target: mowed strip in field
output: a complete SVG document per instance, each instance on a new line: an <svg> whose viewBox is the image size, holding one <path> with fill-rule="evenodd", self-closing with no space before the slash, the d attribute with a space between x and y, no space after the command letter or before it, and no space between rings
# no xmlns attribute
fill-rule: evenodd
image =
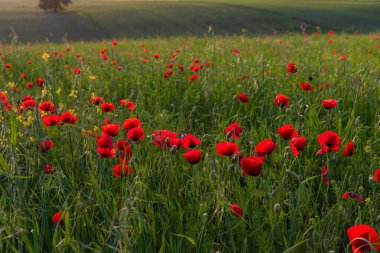
<svg viewBox="0 0 380 253"><path fill-rule="evenodd" d="M38 1L15 0L17 1L0 0L0 41L10 43L12 30L17 34L17 40L23 42L48 41L61 41L65 38L71 40L93 40L117 37L140 38L163 36L192 35L203 35L208 32L210 24L216 34L240 34L244 28L250 34L267 34L276 31L280 32L299 31L301 23L307 23L307 32L314 32L317 25L323 30L332 29L338 31L352 32L358 30L362 32L369 32L376 31L380 26L380 1L321 1L271 0L267 1L261 0L248 1L244 0L233 1L219 0L197 1L128 1L124 0L110 1L104 0L92 1L74 0L72 5L63 13L50 13L37 9Z"/></svg>

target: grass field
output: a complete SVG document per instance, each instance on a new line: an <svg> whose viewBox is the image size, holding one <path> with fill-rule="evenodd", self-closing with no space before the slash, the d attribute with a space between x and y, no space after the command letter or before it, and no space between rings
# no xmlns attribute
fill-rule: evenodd
<svg viewBox="0 0 380 253"><path fill-rule="evenodd" d="M367 224L379 230L379 178L375 172L380 164L380 99L380 43L378 34L348 35L329 35L323 33L255 37L248 36L188 38L125 40L84 43L17 45L3 46L0 51L2 58L0 128L0 252L294 252L352 252L346 230L356 224ZM200 150L202 159L191 154L192 165L182 156L190 150ZM352 156L344 156L346 144L352 141L355 146ZM321 139L326 131L332 131L339 136L325 142ZM291 138L278 129L286 124L292 124ZM274 103L278 94L286 95L291 101ZM307 81L314 89L307 91L299 86ZM301 139L296 135L306 137L306 146L294 142ZM225 129L236 121L241 129ZM200 140L187 145L190 134ZM138 118L142 124L131 123L130 118ZM120 173L120 163L130 166ZM367 237L375 248L376 239ZM297 157L290 145L300 151ZM244 100L241 93L247 94L249 101ZM252 164L242 156L256 161ZM231 142L225 148L222 142Z"/></svg>
<svg viewBox="0 0 380 253"><path fill-rule="evenodd" d="M38 1L22 0L0 0L0 40L4 42L10 42L11 26L17 32L18 40L24 42L45 41L82 40L110 39L115 37L142 38L164 36L193 35L204 35L211 24L216 34L241 34L241 29L247 29L249 34L270 34L274 31L283 32L299 32L301 22L308 24L308 32L314 32L317 25L323 30L333 29L337 31L352 32L358 30L364 32L371 32L380 28L380 1L330 1L268 0L240 0L232 2L224 0L190 1L115 1L101 0L91 1L77 0L63 13L56 14L43 12L37 8Z"/></svg>

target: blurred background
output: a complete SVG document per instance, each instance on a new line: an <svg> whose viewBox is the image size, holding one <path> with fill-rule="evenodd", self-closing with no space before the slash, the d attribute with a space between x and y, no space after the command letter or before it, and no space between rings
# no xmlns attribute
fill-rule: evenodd
<svg viewBox="0 0 380 253"><path fill-rule="evenodd" d="M61 42L67 40L83 40L87 41L120 37L133 38L148 38L161 36L194 35L201 36L207 33L210 25L216 35L231 35L245 33L249 35L291 32L300 32L301 28L308 33L313 33L320 29L324 31L331 29L337 32L373 32L380 29L380 1L376 0L369 1L357 0L302 0L238 0L172 1L168 0L150 1L104 0L74 0L62 10L44 10L39 7L39 0L0 0L0 41L4 43L15 42L41 42L46 41Z"/></svg>

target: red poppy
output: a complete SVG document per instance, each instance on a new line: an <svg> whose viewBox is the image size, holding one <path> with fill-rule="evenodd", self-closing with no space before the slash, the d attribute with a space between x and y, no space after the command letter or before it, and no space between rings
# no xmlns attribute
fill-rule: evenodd
<svg viewBox="0 0 380 253"><path fill-rule="evenodd" d="M60 116L59 122L62 124L75 124L78 118L78 116L76 116L72 115L70 111L65 111L67 112L63 112Z"/></svg>
<svg viewBox="0 0 380 253"><path fill-rule="evenodd" d="M36 101L32 99L29 99L25 100L25 98L23 104L22 102L22 107L26 109L31 109L35 108L37 104L36 105Z"/></svg>
<svg viewBox="0 0 380 253"><path fill-rule="evenodd" d="M286 69L288 74L296 73L298 70L298 68L296 67L294 62L289 62L288 64L287 62Z"/></svg>
<svg viewBox="0 0 380 253"><path fill-rule="evenodd" d="M302 82L301 84L300 82L300 86L303 90L310 91L314 88L310 85L310 84L306 82Z"/></svg>
<svg viewBox="0 0 380 253"><path fill-rule="evenodd" d="M98 153L101 157L106 158L114 158L116 155L116 150L112 148L106 148L98 147L97 150Z"/></svg>
<svg viewBox="0 0 380 253"><path fill-rule="evenodd" d="M289 142L291 149L292 152L294 156L298 156L299 152L303 150L305 148L306 144L307 141L305 137L298 137L291 139Z"/></svg>
<svg viewBox="0 0 380 253"><path fill-rule="evenodd" d="M263 157L258 157L252 156L250 157L245 157L240 160L240 165L242 169L245 176L257 176L260 174L262 166L264 165L264 161Z"/></svg>
<svg viewBox="0 0 380 253"><path fill-rule="evenodd" d="M364 203L364 202L363 198L359 195L353 192L346 192L342 194L342 198L345 199L350 198L354 198L358 200L359 202Z"/></svg>
<svg viewBox="0 0 380 253"><path fill-rule="evenodd" d="M43 169L46 173L51 174L53 173L54 168L56 168L56 166L52 165L45 165L43 168Z"/></svg>
<svg viewBox="0 0 380 253"><path fill-rule="evenodd" d="M243 212L241 207L236 203L232 203L234 204L230 205L230 209L236 216L241 217L243 216Z"/></svg>
<svg viewBox="0 0 380 253"><path fill-rule="evenodd" d="M353 142L348 142L345 147L345 148L343 152L343 156L352 156L354 152L355 146Z"/></svg>
<svg viewBox="0 0 380 253"><path fill-rule="evenodd" d="M322 167L321 172L322 170L322 176L323 182L326 186L328 183L328 170L326 165L325 163Z"/></svg>
<svg viewBox="0 0 380 253"><path fill-rule="evenodd" d="M318 141L321 147L321 148L318 152L318 154L324 154L331 151L339 151L341 142L339 135L332 131L328 131L321 133L318 137Z"/></svg>
<svg viewBox="0 0 380 253"><path fill-rule="evenodd" d="M277 133L279 134L281 138L287 140L298 137L298 135L297 131L293 128L291 124L287 124L282 126L277 129Z"/></svg>
<svg viewBox="0 0 380 253"><path fill-rule="evenodd" d="M46 126L52 126L58 124L60 117L56 115L50 115L43 118L43 124Z"/></svg>
<svg viewBox="0 0 380 253"><path fill-rule="evenodd" d="M195 136L191 134L186 134L184 138L182 140L182 147L185 149L193 148L199 145L200 143L200 138L198 138Z"/></svg>
<svg viewBox="0 0 380 253"><path fill-rule="evenodd" d="M216 147L216 151L217 155L222 156L229 156L235 154L239 151L238 145L236 143L230 142L220 142L222 143L217 143Z"/></svg>
<svg viewBox="0 0 380 253"><path fill-rule="evenodd" d="M285 107L289 104L290 100L287 96L282 94L278 94L275 99L275 102L277 106L281 107Z"/></svg>
<svg viewBox="0 0 380 253"><path fill-rule="evenodd" d="M202 151L200 150L189 150L183 154L183 156L187 162L189 162L191 164L195 164L199 162L202 156Z"/></svg>
<svg viewBox="0 0 380 253"><path fill-rule="evenodd" d="M170 147L177 146L175 147L180 148L182 143L182 139L178 138L169 138L168 145Z"/></svg>
<svg viewBox="0 0 380 253"><path fill-rule="evenodd" d="M234 48L233 51L234 54L238 56L240 53L240 52L238 48Z"/></svg>
<svg viewBox="0 0 380 253"><path fill-rule="evenodd" d="M141 125L141 121L139 119L135 118L129 118L124 121L123 126L122 128L127 130L131 129L135 127L140 127Z"/></svg>
<svg viewBox="0 0 380 253"><path fill-rule="evenodd" d="M134 141L138 141L144 138L145 136L144 130L143 129L139 127L134 127L136 128L133 128L129 130L128 130L127 134L127 138L130 140Z"/></svg>
<svg viewBox="0 0 380 253"><path fill-rule="evenodd" d="M95 97L92 97L89 99L90 103L95 105L99 105L100 103L103 99L104 98L97 96L93 96Z"/></svg>
<svg viewBox="0 0 380 253"><path fill-rule="evenodd" d="M111 103L106 102L102 104L101 107L103 112L107 112L115 110L114 109L114 105Z"/></svg>
<svg viewBox="0 0 380 253"><path fill-rule="evenodd" d="M54 103L53 103L49 101L43 101L45 102L41 102L39 106L39 110L42 111L53 113L55 112L55 108Z"/></svg>
<svg viewBox="0 0 380 253"><path fill-rule="evenodd" d="M347 233L349 241L352 248L352 251L356 253L363 253L367 251L376 250L376 251L380 249L379 242L380 242L378 234L375 229L374 230L371 226L364 224L358 224L360 225L351 226L351 227L347 229Z"/></svg>
<svg viewBox="0 0 380 253"><path fill-rule="evenodd" d="M107 134L108 133L103 133L102 136L101 135L97 141L97 146L101 148L113 149L111 148L113 148L113 144L112 137Z"/></svg>
<svg viewBox="0 0 380 253"><path fill-rule="evenodd" d="M345 55L343 54L342 54L339 59L342 61L345 61L347 59Z"/></svg>
<svg viewBox="0 0 380 253"><path fill-rule="evenodd" d="M328 36L333 36L334 35L334 31L330 30L328 32Z"/></svg>
<svg viewBox="0 0 380 253"><path fill-rule="evenodd" d="M190 76L188 81L191 82L198 80L198 75L192 75Z"/></svg>
<svg viewBox="0 0 380 253"><path fill-rule="evenodd" d="M120 151L128 149L130 150L130 145L128 141L124 139L122 139L118 140L115 144L115 148Z"/></svg>
<svg viewBox="0 0 380 253"><path fill-rule="evenodd" d="M125 107L130 110L136 109L135 108L135 103L132 102L128 100L124 99L123 99L119 101L119 104L124 107Z"/></svg>
<svg viewBox="0 0 380 253"><path fill-rule="evenodd" d="M168 143L171 138L175 138L177 137L177 133L176 132L172 132L164 129L165 130L155 131L153 132L154 144L159 147L164 148L166 148ZM182 140L182 144L183 146L183 142Z"/></svg>
<svg viewBox="0 0 380 253"><path fill-rule="evenodd" d="M5 68L7 69L11 69L12 68L11 64L5 64Z"/></svg>
<svg viewBox="0 0 380 253"><path fill-rule="evenodd" d="M44 78L37 78L36 80L36 84L39 88L40 87L44 86L45 80Z"/></svg>
<svg viewBox="0 0 380 253"><path fill-rule="evenodd" d="M322 104L325 109L331 109L335 108L338 104L338 101L334 99L329 99L327 100L323 100Z"/></svg>
<svg viewBox="0 0 380 253"><path fill-rule="evenodd" d="M232 123L231 125L226 128L225 129L225 133L227 134L231 133L230 137L233 139L239 139L241 131L242 131L241 127L239 126L237 122Z"/></svg>
<svg viewBox="0 0 380 253"><path fill-rule="evenodd" d="M241 94L238 94L237 99L238 97L238 100L242 102L247 104L249 103L249 99L247 95L243 93L239 93Z"/></svg>
<svg viewBox="0 0 380 253"><path fill-rule="evenodd" d="M56 224L62 224L64 220L64 215L65 215L63 211L55 213L52 217L52 221Z"/></svg>
<svg viewBox="0 0 380 253"><path fill-rule="evenodd" d="M123 176L130 176L133 172L134 171L133 168L128 165L128 163L124 164L118 164L113 168L113 172L114 176L119 178Z"/></svg>
<svg viewBox="0 0 380 253"><path fill-rule="evenodd" d="M266 156L267 154L271 154L274 150L276 148L276 144L270 139L267 139L262 141L258 144L256 146L254 149L254 153L255 153L259 156Z"/></svg>
<svg viewBox="0 0 380 253"><path fill-rule="evenodd" d="M76 74L80 74L81 72L81 68L73 68L73 73Z"/></svg>
<svg viewBox="0 0 380 253"><path fill-rule="evenodd" d="M380 169L377 169L374 173L373 177L376 182L380 182Z"/></svg>
<svg viewBox="0 0 380 253"><path fill-rule="evenodd" d="M107 124L101 127L102 132L103 132L107 133L110 136L115 137L119 132L119 124Z"/></svg>
<svg viewBox="0 0 380 253"><path fill-rule="evenodd" d="M158 59L159 58L159 54L155 53L153 54L153 58Z"/></svg>
<svg viewBox="0 0 380 253"><path fill-rule="evenodd" d="M49 139L48 139L44 141L40 141L39 143L41 152L46 152L52 149L54 146L53 142Z"/></svg>

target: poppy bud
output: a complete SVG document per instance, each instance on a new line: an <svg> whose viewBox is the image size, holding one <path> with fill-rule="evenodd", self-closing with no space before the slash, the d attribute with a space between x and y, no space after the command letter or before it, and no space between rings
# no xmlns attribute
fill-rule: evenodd
<svg viewBox="0 0 380 253"><path fill-rule="evenodd" d="M281 205L278 203L276 203L273 208L274 212L280 212L281 210Z"/></svg>
<svg viewBox="0 0 380 253"><path fill-rule="evenodd" d="M206 214L205 212L203 215L203 221L206 222L207 222L208 216L207 212Z"/></svg>
<svg viewBox="0 0 380 253"><path fill-rule="evenodd" d="M355 120L355 125L357 126L361 123L360 120L360 116L358 116Z"/></svg>
<svg viewBox="0 0 380 253"><path fill-rule="evenodd" d="M349 184L353 185L352 184L354 183L355 179L356 178L352 175L350 175L349 180Z"/></svg>
<svg viewBox="0 0 380 253"><path fill-rule="evenodd" d="M228 139L232 136L233 132L232 130L228 132L227 135L227 139Z"/></svg>
<svg viewBox="0 0 380 253"><path fill-rule="evenodd" d="M177 151L177 146L175 145L171 147L170 152L171 154L175 154Z"/></svg>

